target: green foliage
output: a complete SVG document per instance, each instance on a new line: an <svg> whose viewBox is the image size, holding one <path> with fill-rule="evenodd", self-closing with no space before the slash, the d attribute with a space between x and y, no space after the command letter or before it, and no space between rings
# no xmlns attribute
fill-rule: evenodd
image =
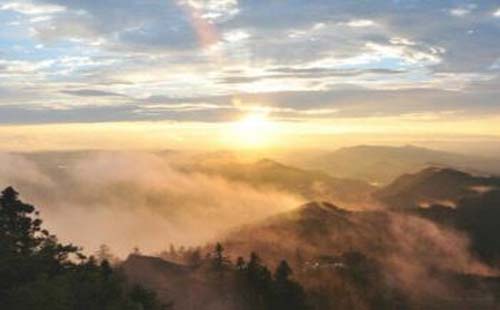
<svg viewBox="0 0 500 310"><path fill-rule="evenodd" d="M122 275L112 269L109 263L105 259L98 265L93 257L87 258L75 246L58 243L57 237L42 229L42 221L34 207L19 200L17 192L9 186L2 193L0 200L0 295L2 310L29 310L33 309L42 310L155 310L164 308L158 302L154 294L146 289L137 287L130 289Z"/></svg>

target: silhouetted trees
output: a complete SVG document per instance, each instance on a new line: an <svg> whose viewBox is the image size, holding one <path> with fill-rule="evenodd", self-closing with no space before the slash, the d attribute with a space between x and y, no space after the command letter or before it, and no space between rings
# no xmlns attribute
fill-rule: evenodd
<svg viewBox="0 0 500 310"><path fill-rule="evenodd" d="M134 287L130 290L122 275L114 270L105 258L98 263L94 257L86 258L75 245L67 244L60 244L56 237L42 228L42 221L34 207L21 201L18 194L11 186L1 192L0 202L0 305L2 310L29 310L33 309L42 310L70 310L99 309L150 310L163 309L153 293L143 288Z"/></svg>
<svg viewBox="0 0 500 310"><path fill-rule="evenodd" d="M238 257L235 267L237 284L242 304L248 309L265 310L269 309L278 310L298 310L307 309L306 302L306 296L302 287L296 282L290 279L292 270L286 261L282 261L275 271L274 278L266 266L261 261L258 255L253 252L250 256L248 263L246 263L243 257Z"/></svg>
<svg viewBox="0 0 500 310"><path fill-rule="evenodd" d="M277 268L274 276L273 291L274 294L273 299L273 309L287 309L292 310L296 309L298 310L307 308L306 304L306 300L305 293L302 287L296 282L290 279L293 272L292 270L286 261L282 261Z"/></svg>
<svg viewBox="0 0 500 310"><path fill-rule="evenodd" d="M114 265L118 263L119 262L118 258L113 255L109 246L105 244L101 244L98 249L94 254L96 259L99 263L105 261L110 264Z"/></svg>
<svg viewBox="0 0 500 310"><path fill-rule="evenodd" d="M159 253L159 257L165 260L182 264L184 264L195 267L201 265L203 261L202 252L200 247L187 247L181 246L177 249L174 244L170 244L168 250Z"/></svg>
<svg viewBox="0 0 500 310"><path fill-rule="evenodd" d="M224 253L224 249L221 243L217 243L214 250L212 257L212 265L215 271L220 272L222 272L227 269L231 266L231 263L228 257L226 257Z"/></svg>

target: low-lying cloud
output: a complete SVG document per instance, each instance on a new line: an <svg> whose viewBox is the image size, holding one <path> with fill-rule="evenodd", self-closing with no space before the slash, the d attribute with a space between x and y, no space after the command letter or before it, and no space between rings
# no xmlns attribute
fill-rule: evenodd
<svg viewBox="0 0 500 310"><path fill-rule="evenodd" d="M188 245L194 245L212 241L227 230L297 206L302 202L302 198L278 191L256 189L244 184L231 182L221 178L193 172L181 171L172 167L171 160L159 155L142 153L108 152L93 152L74 157L58 160L50 159L51 155L33 160L20 155L0 154L0 186L14 185L21 194L22 199L39 207L46 226L64 240L83 246L90 253L103 243L108 244L117 254L126 255L135 245L148 254L167 248L170 243Z"/></svg>

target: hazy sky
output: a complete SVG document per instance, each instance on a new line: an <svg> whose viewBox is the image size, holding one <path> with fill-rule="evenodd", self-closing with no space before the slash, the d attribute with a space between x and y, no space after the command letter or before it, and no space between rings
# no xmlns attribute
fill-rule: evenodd
<svg viewBox="0 0 500 310"><path fill-rule="evenodd" d="M335 133L366 133L456 136L500 136L500 1L348 0L206 0L0 0L0 137L15 133L15 144L26 145L65 143L77 135L91 145L95 136L136 134L139 141L144 136L173 141L184 140L193 142L207 132L227 141L225 124L256 113L265 116L269 132L294 135L319 135Z"/></svg>

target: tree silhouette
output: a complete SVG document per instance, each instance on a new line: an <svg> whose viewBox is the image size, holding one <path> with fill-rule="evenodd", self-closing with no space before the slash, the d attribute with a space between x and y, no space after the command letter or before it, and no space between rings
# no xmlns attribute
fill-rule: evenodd
<svg viewBox="0 0 500 310"><path fill-rule="evenodd" d="M212 265L214 270L219 273L223 273L225 271L230 267L231 263L231 261L225 256L224 251L225 250L221 243L217 243L214 249L214 251L212 257Z"/></svg>
<svg viewBox="0 0 500 310"><path fill-rule="evenodd" d="M57 238L41 228L42 222L33 206L24 203L18 199L18 194L11 186L2 191L0 198L0 279L0 297L7 290L13 287L20 285L24 282L36 279L39 275L44 273L52 275L62 270L71 265L68 259L70 255L78 253L78 248L72 245L65 245L58 243Z"/></svg>
<svg viewBox="0 0 500 310"><path fill-rule="evenodd" d="M144 288L131 290L120 273L114 271L107 261L103 260L99 265L93 256L86 258L76 246L60 244L56 237L42 228L42 221L34 207L19 200L19 195L11 186L1 192L0 201L0 309L5 310L81 310L85 309L102 310L114 309L133 310L154 310L165 309L156 299L155 295Z"/></svg>
<svg viewBox="0 0 500 310"><path fill-rule="evenodd" d="M248 305L251 305L250 309L271 309L272 303L271 304L272 294L272 277L268 268L262 264L258 255L254 252L252 252L245 269L244 268L245 279L247 286L244 298Z"/></svg>
<svg viewBox="0 0 500 310"><path fill-rule="evenodd" d="M202 261L201 250L198 248L191 251L187 254L186 261L190 266L196 267L200 265L201 265Z"/></svg>
<svg viewBox="0 0 500 310"><path fill-rule="evenodd" d="M301 286L296 282L290 279L293 272L287 262L284 259L278 266L274 274L273 309L286 310L300 310L307 309L305 292Z"/></svg>
<svg viewBox="0 0 500 310"><path fill-rule="evenodd" d="M95 257L98 262L101 262L106 261L111 264L119 263L118 262L118 258L113 255L109 246L105 244L101 244L98 249L95 253Z"/></svg>

